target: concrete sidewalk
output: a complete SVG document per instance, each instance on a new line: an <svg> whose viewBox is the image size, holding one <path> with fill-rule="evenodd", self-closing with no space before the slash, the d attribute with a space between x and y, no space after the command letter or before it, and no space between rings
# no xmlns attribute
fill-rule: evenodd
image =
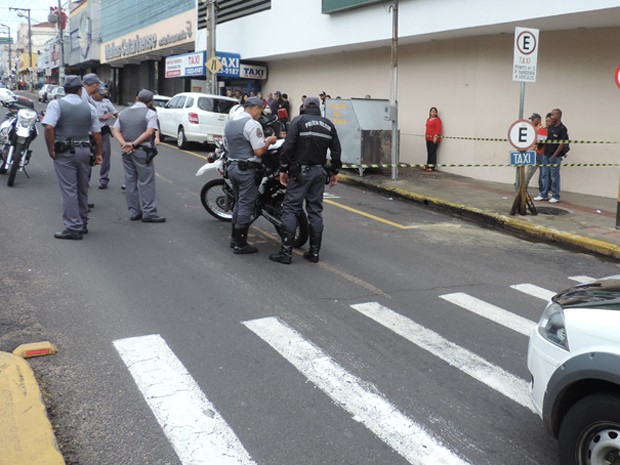
<svg viewBox="0 0 620 465"><path fill-rule="evenodd" d="M615 199L563 192L560 203L534 202L539 212L536 216L530 214L510 216L510 211L516 194L512 185L501 183L477 180L440 171L428 172L413 168L399 168L398 180L392 181L390 169L366 170L363 176L359 176L357 171L347 170L339 176L342 182L384 191L441 210L536 240L551 242L617 259L620 258L620 231L615 229L617 203ZM536 189L529 188L532 197L537 195Z"/></svg>

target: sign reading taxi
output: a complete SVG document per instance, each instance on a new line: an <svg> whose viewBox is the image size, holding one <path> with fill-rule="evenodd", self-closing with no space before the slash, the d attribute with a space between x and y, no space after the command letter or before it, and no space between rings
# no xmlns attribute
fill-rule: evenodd
<svg viewBox="0 0 620 465"><path fill-rule="evenodd" d="M537 139L537 131L535 126L528 120L516 120L510 127L508 131L508 140L514 148L520 151L525 151L532 146Z"/></svg>
<svg viewBox="0 0 620 465"><path fill-rule="evenodd" d="M204 63L205 51L200 52L194 52L175 56L167 57L165 63L165 77L170 78L192 76L205 76L205 67Z"/></svg>
<svg viewBox="0 0 620 465"><path fill-rule="evenodd" d="M539 29L515 27L514 46L513 73L513 81L528 82L536 82L537 61L539 40Z"/></svg>

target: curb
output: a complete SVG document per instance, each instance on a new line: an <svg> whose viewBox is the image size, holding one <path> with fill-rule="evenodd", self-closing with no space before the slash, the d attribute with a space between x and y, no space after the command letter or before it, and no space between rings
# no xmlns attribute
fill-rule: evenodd
<svg viewBox="0 0 620 465"><path fill-rule="evenodd" d="M366 182L348 175L339 173L339 182L352 185L361 186L381 191L389 192L403 198L443 211L458 215L477 222L481 222L496 228L531 238L540 239L550 242L557 243L584 251L591 252L611 258L620 259L620 246L603 241L530 223L511 216L502 215L478 208L465 205L414 192L401 188Z"/></svg>
<svg viewBox="0 0 620 465"><path fill-rule="evenodd" d="M6 352L0 352L0 418L0 465L66 465L61 454L50 422L48 418L39 387L30 365L22 358Z"/></svg>

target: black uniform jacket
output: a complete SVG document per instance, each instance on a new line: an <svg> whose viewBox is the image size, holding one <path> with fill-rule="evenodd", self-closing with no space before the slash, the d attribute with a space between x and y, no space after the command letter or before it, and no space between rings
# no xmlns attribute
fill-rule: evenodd
<svg viewBox="0 0 620 465"><path fill-rule="evenodd" d="M289 127L285 141L282 146L280 153L280 172L288 172L292 165L325 165L327 160L327 150L330 150L331 165L330 174L337 174L342 165L341 160L341 147L335 126L331 121L320 115L320 110L312 105L307 108L304 114L294 118Z"/></svg>

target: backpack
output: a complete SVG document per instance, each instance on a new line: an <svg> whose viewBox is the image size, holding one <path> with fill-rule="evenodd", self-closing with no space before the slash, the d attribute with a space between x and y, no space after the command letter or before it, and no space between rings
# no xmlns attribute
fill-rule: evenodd
<svg viewBox="0 0 620 465"><path fill-rule="evenodd" d="M564 144L562 150L562 157L566 157L568 153L570 150L570 145L568 142ZM569 137L568 132L566 129L566 139L569 140L570 140L570 135Z"/></svg>

